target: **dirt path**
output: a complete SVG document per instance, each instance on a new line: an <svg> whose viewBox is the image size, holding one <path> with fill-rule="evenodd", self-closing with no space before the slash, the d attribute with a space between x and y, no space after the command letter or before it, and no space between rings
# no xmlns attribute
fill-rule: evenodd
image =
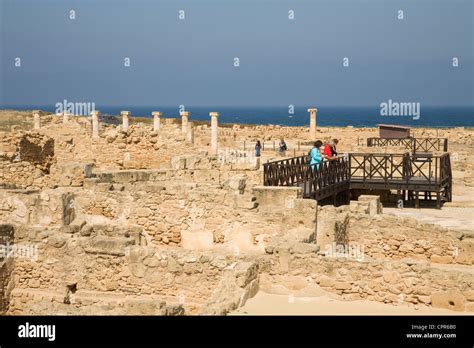
<svg viewBox="0 0 474 348"><path fill-rule="evenodd" d="M394 306L373 301L364 300L350 301L343 301L330 298L326 296L310 297L293 297L284 295L271 294L259 291L256 296L248 300L244 306L229 314L232 315L474 315L473 313L461 312L455 312L450 310L420 306L419 309L405 305Z"/></svg>
<svg viewBox="0 0 474 348"><path fill-rule="evenodd" d="M412 208L405 208L401 209L395 208L384 208L383 213L403 217L412 217L422 222L440 225L447 228L459 230L467 230L474 231L474 207L443 207L441 210L437 209L424 208L420 209Z"/></svg>

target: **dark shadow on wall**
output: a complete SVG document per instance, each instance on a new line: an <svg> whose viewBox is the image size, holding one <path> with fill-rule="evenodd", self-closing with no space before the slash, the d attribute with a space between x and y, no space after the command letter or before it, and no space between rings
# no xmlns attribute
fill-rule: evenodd
<svg viewBox="0 0 474 348"><path fill-rule="evenodd" d="M6 224L0 224L0 315L5 314L8 308L9 298L10 293L11 289L9 285L11 279L11 275L13 270L13 258L8 256L9 247L13 246L14 228L12 225Z"/></svg>

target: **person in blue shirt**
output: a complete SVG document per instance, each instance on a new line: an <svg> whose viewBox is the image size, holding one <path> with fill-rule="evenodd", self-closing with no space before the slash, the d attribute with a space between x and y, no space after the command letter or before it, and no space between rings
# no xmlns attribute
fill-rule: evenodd
<svg viewBox="0 0 474 348"><path fill-rule="evenodd" d="M257 140L257 142L255 146L255 149L256 157L260 157L261 155L261 148L262 148L261 144L259 140Z"/></svg>
<svg viewBox="0 0 474 348"><path fill-rule="evenodd" d="M320 147L322 146L322 142L319 140L314 143L314 147L311 150L309 154L310 158L310 163L311 167L315 170L319 170L320 164L323 158L322 153L321 155Z"/></svg>

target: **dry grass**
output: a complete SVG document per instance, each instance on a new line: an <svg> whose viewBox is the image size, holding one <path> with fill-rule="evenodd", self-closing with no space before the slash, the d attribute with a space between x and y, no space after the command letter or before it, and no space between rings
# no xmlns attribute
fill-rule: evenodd
<svg viewBox="0 0 474 348"><path fill-rule="evenodd" d="M16 126L19 129L25 129L23 130L31 129L33 124L32 123L31 111L5 110L0 110L0 131L10 131L12 126Z"/></svg>

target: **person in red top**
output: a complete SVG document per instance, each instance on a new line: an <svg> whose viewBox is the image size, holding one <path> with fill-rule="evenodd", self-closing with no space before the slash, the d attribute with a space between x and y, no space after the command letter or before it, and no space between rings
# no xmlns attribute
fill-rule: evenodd
<svg viewBox="0 0 474 348"><path fill-rule="evenodd" d="M336 146L338 142L338 139L334 139L330 141L329 141L326 145L323 152L324 156L328 159L330 159L336 156L337 156Z"/></svg>

